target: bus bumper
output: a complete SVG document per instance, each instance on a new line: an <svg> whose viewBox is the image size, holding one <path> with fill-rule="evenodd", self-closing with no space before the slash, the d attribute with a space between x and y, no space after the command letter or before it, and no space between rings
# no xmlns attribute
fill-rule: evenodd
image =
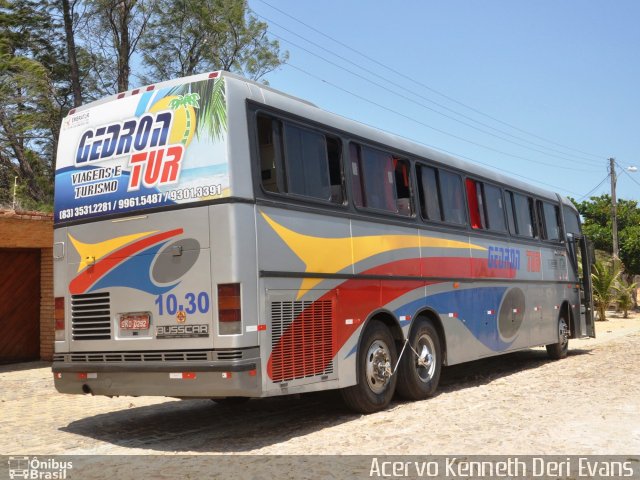
<svg viewBox="0 0 640 480"><path fill-rule="evenodd" d="M220 363L202 362L164 362L160 364L151 365L146 362L128 362L124 365L69 362L54 362L52 366L55 387L58 392L70 394L86 394L112 396L163 396L183 398L209 398L234 396L261 397L261 371L259 361L254 361Z"/></svg>

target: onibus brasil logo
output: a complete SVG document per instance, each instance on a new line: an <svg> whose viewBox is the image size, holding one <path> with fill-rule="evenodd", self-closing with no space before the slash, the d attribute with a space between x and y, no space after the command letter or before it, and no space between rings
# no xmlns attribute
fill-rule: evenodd
<svg viewBox="0 0 640 480"><path fill-rule="evenodd" d="M128 163L130 171L128 191L136 191L143 187L150 188L178 183L185 147L193 136L195 128L194 108L199 108L199 93L191 93L171 98L163 111L146 113L139 117L86 130L81 137L75 156L75 166L79 167L105 161L124 156L130 156ZM74 185L88 181L105 180L99 184L86 185L93 191L89 192L76 191L76 198L103 193L117 191L117 181L112 179L122 174L121 166L96 170L83 170L72 174L72 180Z"/></svg>
<svg viewBox="0 0 640 480"><path fill-rule="evenodd" d="M11 480L16 479L61 480L67 479L67 471L73 469L73 465L71 461L61 461L50 458L41 461L37 456L32 458L25 456L10 456L8 460L9 470L9 477Z"/></svg>

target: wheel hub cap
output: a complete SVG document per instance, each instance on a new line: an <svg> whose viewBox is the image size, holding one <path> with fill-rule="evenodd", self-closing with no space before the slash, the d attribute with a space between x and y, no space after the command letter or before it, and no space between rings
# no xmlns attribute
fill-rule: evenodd
<svg viewBox="0 0 640 480"><path fill-rule="evenodd" d="M378 340L371 345L367 353L366 374L369 387L374 393L381 393L386 387L390 380L392 373L391 359L389 350L387 346L384 342Z"/></svg>

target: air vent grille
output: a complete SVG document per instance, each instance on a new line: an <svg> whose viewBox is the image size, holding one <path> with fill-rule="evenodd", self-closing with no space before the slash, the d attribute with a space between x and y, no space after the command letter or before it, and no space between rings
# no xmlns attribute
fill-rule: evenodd
<svg viewBox="0 0 640 480"><path fill-rule="evenodd" d="M89 353L78 353L70 354L69 359L72 362L105 362L109 363L118 362L146 362L181 361L195 361L200 360L205 361L210 360L208 351L171 351L161 352L111 352Z"/></svg>
<svg viewBox="0 0 640 480"><path fill-rule="evenodd" d="M332 330L333 302L329 300L313 301L275 301L271 302L272 340L271 375L274 382L280 382L328 374L333 372L333 334Z"/></svg>
<svg viewBox="0 0 640 480"><path fill-rule="evenodd" d="M242 359L243 357L243 351L241 350L223 350L221 351L217 351L217 359L220 360L235 360Z"/></svg>
<svg viewBox="0 0 640 480"><path fill-rule="evenodd" d="M107 291L106 293L102 293L73 295L71 298L71 316L72 336L73 340L107 340L111 339L110 295Z"/></svg>

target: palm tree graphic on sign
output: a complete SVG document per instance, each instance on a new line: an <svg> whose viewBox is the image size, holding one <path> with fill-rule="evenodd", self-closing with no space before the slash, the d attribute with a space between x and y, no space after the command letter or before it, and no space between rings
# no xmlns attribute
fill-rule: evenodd
<svg viewBox="0 0 640 480"><path fill-rule="evenodd" d="M178 95L169 102L169 109L176 110L183 107L186 115L185 130L182 138L180 141L181 144L186 145L192 130L195 119L191 116L191 109L186 107L191 107L196 109L200 108L199 104L200 96L198 93L189 93L184 95Z"/></svg>
<svg viewBox="0 0 640 480"><path fill-rule="evenodd" d="M178 86L170 91L168 95L177 95L170 103L170 109L174 100L179 100L180 105L177 105L177 109L181 106L186 109L193 108L197 109L195 113L196 133L197 136L204 134L213 139L223 139L227 129L227 118L224 79L218 78L213 81L202 81Z"/></svg>

